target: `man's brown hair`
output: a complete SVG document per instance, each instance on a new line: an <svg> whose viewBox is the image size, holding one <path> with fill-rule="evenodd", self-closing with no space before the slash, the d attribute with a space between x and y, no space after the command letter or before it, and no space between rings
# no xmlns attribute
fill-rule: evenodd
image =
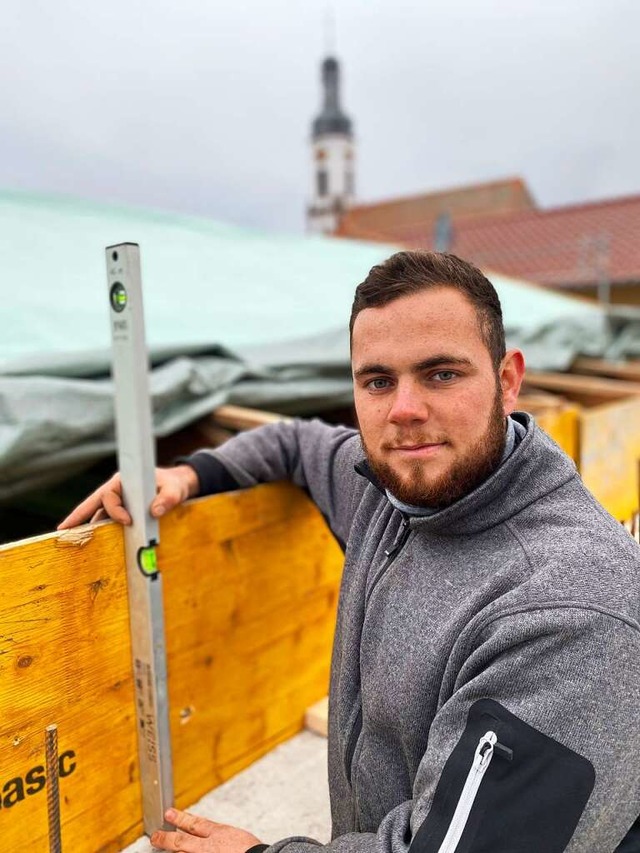
<svg viewBox="0 0 640 853"><path fill-rule="evenodd" d="M475 308L481 335L489 351L494 367L497 371L506 352L505 339L501 306L497 292L491 283L478 268L452 254L423 251L403 251L395 254L382 263L373 267L364 281L357 287L352 308L349 328L352 335L356 317L363 309L383 306L400 297L416 293L429 287L446 286L459 290Z"/></svg>

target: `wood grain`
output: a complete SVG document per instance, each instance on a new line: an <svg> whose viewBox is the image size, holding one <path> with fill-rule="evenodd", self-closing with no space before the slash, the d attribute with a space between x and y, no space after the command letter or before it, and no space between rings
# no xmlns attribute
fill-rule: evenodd
<svg viewBox="0 0 640 853"><path fill-rule="evenodd" d="M614 517L622 522L628 522L639 511L640 499L640 396L584 411L580 419L580 457L579 468L585 485Z"/></svg>
<svg viewBox="0 0 640 853"><path fill-rule="evenodd" d="M546 431L567 454L578 464L580 459L580 420L582 411L578 406L565 404L554 408L544 409L535 414L536 421L541 428Z"/></svg>
<svg viewBox="0 0 640 853"><path fill-rule="evenodd" d="M279 484L194 501L163 518L158 556L164 585L172 743L176 805L185 806L302 728L306 707L326 693L342 555L313 504L295 487ZM60 780L63 848L80 852L117 851L142 833L122 530L109 522L0 547L0 828L6 849L47 850L45 790L27 794L26 775L44 763L44 728L51 723L58 723L60 754L67 752L65 769L75 762L75 770Z"/></svg>

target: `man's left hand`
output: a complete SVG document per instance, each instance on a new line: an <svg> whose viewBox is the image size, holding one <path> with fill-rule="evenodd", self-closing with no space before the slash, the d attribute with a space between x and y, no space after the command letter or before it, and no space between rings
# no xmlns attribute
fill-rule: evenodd
<svg viewBox="0 0 640 853"><path fill-rule="evenodd" d="M243 853L253 846L261 843L260 839L245 830L216 822L175 809L168 809L165 814L166 821L176 826L178 831L172 832L158 830L151 835L151 843L160 850L175 851L179 853Z"/></svg>

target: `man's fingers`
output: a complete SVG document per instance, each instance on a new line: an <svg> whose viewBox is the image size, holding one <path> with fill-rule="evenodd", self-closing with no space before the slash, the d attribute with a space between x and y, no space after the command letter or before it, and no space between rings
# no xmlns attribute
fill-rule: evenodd
<svg viewBox="0 0 640 853"><path fill-rule="evenodd" d="M175 832L167 832L159 830L152 834L150 840L153 846L162 850L171 851L179 851L182 853L197 853L202 850L200 839L196 836L187 834L181 831Z"/></svg>
<svg viewBox="0 0 640 853"><path fill-rule="evenodd" d="M130 525L132 521L129 514L122 504L122 498L120 490L113 487L103 487L102 498L102 503L109 517L119 522L124 525Z"/></svg>
<svg viewBox="0 0 640 853"><path fill-rule="evenodd" d="M151 839L152 844L162 850L179 851L186 853L232 853L244 853L253 846L261 843L257 837L245 830L193 815L170 807L165 813L165 820L179 828L177 832L158 831L152 834Z"/></svg>
<svg viewBox="0 0 640 853"><path fill-rule="evenodd" d="M131 517L122 504L120 478L116 475L94 492L77 506L58 526L59 530L70 528L100 517L98 514L103 507L107 515L122 524L127 525L131 524Z"/></svg>
<svg viewBox="0 0 640 853"><path fill-rule="evenodd" d="M151 514L155 517L160 517L179 503L180 503L180 496L174 493L174 490L167 488L162 488L155 497L150 508Z"/></svg>
<svg viewBox="0 0 640 853"><path fill-rule="evenodd" d="M201 839L209 838L216 827L222 826L212 821L177 809L171 808L165 812L165 820L178 828L178 832L167 832L160 830L153 833L150 839L153 845L163 850L176 851L184 851L184 853L197 853L204 850Z"/></svg>
<svg viewBox="0 0 640 853"><path fill-rule="evenodd" d="M75 508L57 527L58 530L70 528L76 526L85 522L101 507L102 503L101 496L97 493L93 493Z"/></svg>
<svg viewBox="0 0 640 853"><path fill-rule="evenodd" d="M59 531L91 520L95 521L105 516L100 512L103 507L107 516L124 525L130 525L132 521L130 514L124 507L122 497L122 486L119 474L116 474L75 508L58 526ZM191 467L182 465L171 469L156 469L156 476L158 491L150 507L151 514L158 518L185 500L192 494L197 494L198 486L197 475Z"/></svg>
<svg viewBox="0 0 640 853"><path fill-rule="evenodd" d="M151 505L151 514L155 517L159 517L187 499L188 493L185 485L177 474L176 469L172 469L168 472L162 472L162 476L158 475L158 491Z"/></svg>
<svg viewBox="0 0 640 853"><path fill-rule="evenodd" d="M180 849L176 844L176 833L157 830L150 837L150 841L154 848L169 851L176 851Z"/></svg>
<svg viewBox="0 0 640 853"><path fill-rule="evenodd" d="M198 837L204 838L210 836L213 830L220 825L215 822L208 819L175 809L169 809L165 814L166 820L178 828Z"/></svg>

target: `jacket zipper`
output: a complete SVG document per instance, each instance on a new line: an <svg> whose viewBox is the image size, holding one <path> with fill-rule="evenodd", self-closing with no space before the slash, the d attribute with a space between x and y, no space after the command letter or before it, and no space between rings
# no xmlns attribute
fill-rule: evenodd
<svg viewBox="0 0 640 853"><path fill-rule="evenodd" d="M354 794L354 823L358 832L359 830L358 812L353 779L353 763L359 738L362 731L363 719L362 705L354 722L345 754L345 765L348 782ZM405 544L411 531L408 517L403 515L400 530L391 548L384 552L386 558L377 574L374 578L370 589L365 599L365 610L377 584Z"/></svg>
<svg viewBox="0 0 640 853"><path fill-rule="evenodd" d="M493 731L488 731L480 740L474 755L473 763L465 782L457 805L446 835L437 853L455 853L465 828L482 780L492 760L497 737Z"/></svg>
<svg viewBox="0 0 640 853"><path fill-rule="evenodd" d="M411 531L408 517L403 516L400 530L391 548L384 551L386 559L379 570L373 581L365 600L365 609L378 583L404 546Z"/></svg>

